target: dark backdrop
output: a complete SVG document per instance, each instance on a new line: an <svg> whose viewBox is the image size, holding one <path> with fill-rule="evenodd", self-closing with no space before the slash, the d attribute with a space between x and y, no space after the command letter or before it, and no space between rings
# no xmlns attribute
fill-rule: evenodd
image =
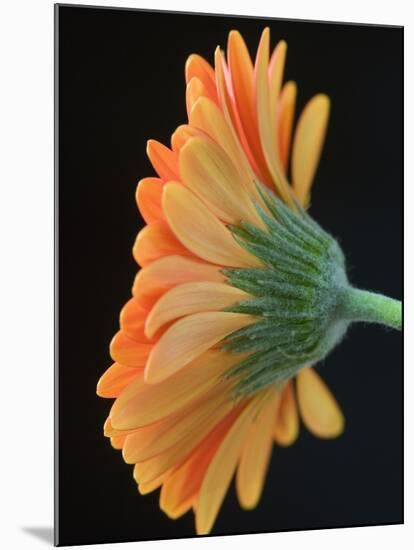
<svg viewBox="0 0 414 550"><path fill-rule="evenodd" d="M96 381L109 365L108 344L118 327L118 313L128 298L136 268L130 250L142 222L133 199L138 179L154 173L145 154L146 139L155 138L167 144L172 131L185 120L184 60L194 51L212 61L215 45L225 46L229 30L239 28L254 53L264 25L271 27L273 45L282 37L289 43L286 76L299 84L299 109L315 93L325 91L333 100L327 141L313 191L312 215L341 242L348 258L351 279L354 284L400 298L402 290L402 68L403 32L401 28L320 23L61 6L57 8L58 113L59 341L58 385L59 389L58 450L58 543L75 544L193 536L193 514L172 522L158 508L158 493L140 497L132 477L132 470L102 435L102 425L112 402L95 397ZM320 441L302 429L300 439L293 447L275 451L260 506L250 512L241 511L231 488L212 534L226 534L395 523L403 521L402 500L402 350L400 333L362 324L352 328L347 338L326 360L321 372L342 405L347 419L346 434L334 441Z"/></svg>

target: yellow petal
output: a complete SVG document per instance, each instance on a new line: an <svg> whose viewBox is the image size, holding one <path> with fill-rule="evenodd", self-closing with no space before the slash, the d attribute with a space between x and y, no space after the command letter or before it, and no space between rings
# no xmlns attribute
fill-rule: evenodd
<svg viewBox="0 0 414 550"><path fill-rule="evenodd" d="M268 27L263 32L258 48L255 69L256 101L259 132L264 156L273 181L277 191L282 199L289 205L293 204L289 185L282 171L278 158L278 150L276 140L277 134L273 127L271 120L272 115L270 106L268 72L269 48L270 35Z"/></svg>
<svg viewBox="0 0 414 550"><path fill-rule="evenodd" d="M236 477L236 485L238 497L241 506L246 509L251 509L256 506L261 496L273 446L273 439L274 419L280 403L281 396L279 390L273 390L254 419L246 436L246 440L243 447Z"/></svg>
<svg viewBox="0 0 414 550"><path fill-rule="evenodd" d="M173 183L165 184L163 196L163 208L171 229L184 246L199 257L207 261L221 265L237 267L252 267L261 265L258 259L244 250L235 240L228 229L214 215L192 192L180 185Z"/></svg>
<svg viewBox="0 0 414 550"><path fill-rule="evenodd" d="M110 398L117 397L126 386L137 377L143 377L143 369L139 369L134 367L127 367L118 363L114 363L111 367L109 367L99 380L97 386L97 394L101 397Z"/></svg>
<svg viewBox="0 0 414 550"><path fill-rule="evenodd" d="M256 322L256 317L243 314L223 312L204 312L191 315L177 321L163 333L151 352L146 365L145 374L146 383L156 384L164 380L179 370L235 331Z"/></svg>
<svg viewBox="0 0 414 550"><path fill-rule="evenodd" d="M209 264L201 260L197 260L187 257L173 255L162 257L141 269L138 274L135 280L132 291L135 296L143 294L149 296L157 295L166 290L172 287L183 283L200 281L221 282L225 282L225 276L220 272L220 267Z"/></svg>
<svg viewBox="0 0 414 550"><path fill-rule="evenodd" d="M322 94L318 94L311 99L305 107L299 119L295 133L292 154L292 173L293 185L296 195L301 202L305 204L308 200L310 190L320 158L325 137L330 107L330 102L328 97Z"/></svg>
<svg viewBox="0 0 414 550"><path fill-rule="evenodd" d="M139 209L142 216L147 223L158 220L162 220L164 218L161 205L161 200L163 185L162 179L157 178L143 178L138 184L136 194L136 198Z"/></svg>
<svg viewBox="0 0 414 550"><path fill-rule="evenodd" d="M252 421L257 412L263 396L259 393L246 407L234 423L224 438L209 466L200 489L197 506L196 519L196 528L197 534L208 534L212 528L235 470L246 435L250 427Z"/></svg>
<svg viewBox="0 0 414 550"><path fill-rule="evenodd" d="M277 126L279 153L280 158L285 174L287 173L291 141L297 91L297 87L295 83L289 80L284 86L281 93L278 106Z"/></svg>
<svg viewBox="0 0 414 550"><path fill-rule="evenodd" d="M152 309L147 318L145 326L145 334L150 338L165 324L180 317L205 311L220 311L250 297L250 295L227 284L222 283L200 282L179 285L166 292L158 301Z"/></svg>
<svg viewBox="0 0 414 550"><path fill-rule="evenodd" d="M281 446L287 446L292 445L297 438L299 433L299 418L296 404L293 389L293 384L291 380L286 386L283 392L280 407L276 417L276 421L274 433L275 441Z"/></svg>
<svg viewBox="0 0 414 550"><path fill-rule="evenodd" d="M165 221L155 221L144 227L139 233L133 247L133 257L140 266L144 266L163 256L172 255L191 255L190 251L185 248L177 239Z"/></svg>
<svg viewBox="0 0 414 550"><path fill-rule="evenodd" d="M214 142L206 139L194 138L187 142L181 151L179 164L181 176L185 184L189 188L206 203L209 208L217 217L226 222L236 224L243 220L248 221L263 228L263 223L258 215L251 198L247 191L245 190L237 169L222 148Z"/></svg>
<svg viewBox="0 0 414 550"><path fill-rule="evenodd" d="M176 180L179 178L178 163L178 159L176 154L168 148L155 140L149 140L147 143L147 154L154 168L160 177L165 182L171 180Z"/></svg>
<svg viewBox="0 0 414 550"><path fill-rule="evenodd" d="M158 421L197 401L205 393L217 384L221 375L235 364L239 358L234 354L217 351L209 351L185 367L163 383L155 385L145 384L142 379L138 379L125 388L112 407L110 415L112 425L117 429L124 430L138 428Z"/></svg>
<svg viewBox="0 0 414 550"><path fill-rule="evenodd" d="M333 438L338 436L343 432L344 426L344 417L337 402L326 385L315 371L311 368L307 368L301 370L297 376L297 396L300 413L307 428L316 436L322 438Z"/></svg>

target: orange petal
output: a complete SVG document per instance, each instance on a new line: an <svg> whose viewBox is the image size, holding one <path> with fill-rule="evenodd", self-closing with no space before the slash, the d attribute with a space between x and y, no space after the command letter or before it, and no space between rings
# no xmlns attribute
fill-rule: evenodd
<svg viewBox="0 0 414 550"><path fill-rule="evenodd" d="M275 441L281 446L288 446L294 443L298 437L299 431L299 418L296 404L293 389L293 384L290 380L283 391L280 407L276 417L276 421L274 433Z"/></svg>
<svg viewBox="0 0 414 550"><path fill-rule="evenodd" d="M112 340L110 346L110 353L112 358L123 365L131 367L142 367L144 366L152 348L152 344L142 343L136 341L126 336L126 335L123 331L119 331Z"/></svg>
<svg viewBox="0 0 414 550"><path fill-rule="evenodd" d="M202 400L181 410L177 414L167 417L158 423L143 427L128 436L123 449L123 455L125 462L132 464L145 461L167 451L190 436L195 446L211 429L233 406L232 398L228 395L224 395L225 385L218 392L216 388L202 396Z"/></svg>
<svg viewBox="0 0 414 550"><path fill-rule="evenodd" d="M159 476L163 473L171 468L180 466L191 454L197 447L200 442L208 433L231 409L234 405L229 399L226 403L219 406L213 411L210 419L206 419L200 429L195 429L189 432L186 436L176 443L166 451L155 456L143 462L137 463L136 475L139 483L145 483Z"/></svg>
<svg viewBox="0 0 414 550"><path fill-rule="evenodd" d="M311 368L306 368L301 370L297 376L297 393L299 408L302 418L307 428L315 435L322 438L333 438L338 436L344 431L344 418L341 410L337 402L326 385L315 371Z"/></svg>
<svg viewBox="0 0 414 550"><path fill-rule="evenodd" d="M203 137L205 134L200 130L189 125L180 125L171 136L171 144L173 151L179 154L181 149L188 140L192 137ZM205 99L204 97L200 99Z"/></svg>
<svg viewBox="0 0 414 550"><path fill-rule="evenodd" d="M110 440L111 444L114 449L121 450L124 444L126 437L127 436L114 436L116 437L111 437Z"/></svg>
<svg viewBox="0 0 414 550"><path fill-rule="evenodd" d="M253 203L251 197L244 187L243 181L237 169L222 148L214 142L206 139L198 138L191 138L183 148L180 155L180 171L182 179L186 185L190 189L205 202L211 211L223 221L234 224L239 223L242 219L263 227L263 223L258 215Z"/></svg>
<svg viewBox="0 0 414 550"><path fill-rule="evenodd" d="M148 338L152 337L162 326L171 321L184 316L205 311L220 311L243 300L250 298L250 295L227 284L222 283L200 282L186 283L175 287L166 292L158 301L152 309L146 320L145 331Z"/></svg>
<svg viewBox="0 0 414 550"><path fill-rule="evenodd" d="M160 497L160 506L165 511L173 512L179 508L181 504L198 493L204 476L211 461L225 435L241 411L241 406L235 408L218 423L203 440L185 462L171 473L167 478L163 485Z"/></svg>
<svg viewBox="0 0 414 550"><path fill-rule="evenodd" d="M274 418L279 407L281 395L278 390L273 390L269 395L266 401L252 423L246 436L246 440L244 444L237 472L236 483L238 498L241 506L246 509L251 509L256 506L261 496L273 446L273 440Z"/></svg>
<svg viewBox="0 0 414 550"><path fill-rule="evenodd" d="M330 102L328 97L322 94L318 94L311 99L305 107L300 117L296 128L292 153L292 173L293 185L296 195L301 202L306 204L309 198L310 190L320 158L325 137L330 108Z"/></svg>
<svg viewBox="0 0 414 550"><path fill-rule="evenodd" d="M164 145L154 140L149 140L147 143L147 154L154 168L160 177L165 182L171 180L175 180L179 179L178 159L176 154Z"/></svg>
<svg viewBox="0 0 414 550"><path fill-rule="evenodd" d="M145 379L148 383L155 384L167 378L235 331L256 322L256 318L249 315L223 312L205 312L191 315L177 321L164 332L152 350L147 363L145 373Z"/></svg>
<svg viewBox="0 0 414 550"><path fill-rule="evenodd" d="M143 178L138 184L136 194L136 198L139 209L142 216L147 223L151 223L152 221L161 220L164 218L161 205L161 200L163 184L162 180L158 178Z"/></svg>
<svg viewBox="0 0 414 550"><path fill-rule="evenodd" d="M292 133L294 115L297 91L297 87L295 83L289 80L284 86L281 93L279 101L277 123L279 154L285 174L287 173Z"/></svg>
<svg viewBox="0 0 414 550"><path fill-rule="evenodd" d="M214 71L210 64L200 56L196 54L191 54L187 60L185 68L185 74L187 84L193 77L197 77L203 84L208 94L208 97L217 102L217 96Z"/></svg>
<svg viewBox="0 0 414 550"><path fill-rule="evenodd" d="M226 121L234 137L239 144L247 158L255 174L263 181L265 181L265 176L261 174L253 154L250 149L237 108L232 98L233 94L230 78L223 55L219 47L215 50L215 68L217 88L219 97L219 103Z"/></svg>
<svg viewBox="0 0 414 550"><path fill-rule="evenodd" d="M133 288L133 295L139 295L156 296L167 290L173 286L189 282L203 281L218 282L224 282L226 277L221 273L220 267L187 257L173 255L162 257L141 269L135 280Z"/></svg>
<svg viewBox="0 0 414 550"><path fill-rule="evenodd" d="M270 120L272 131L276 133L277 129L277 114L279 109L278 107L280 99L280 93L281 89L286 56L287 46L286 42L282 40L279 42L274 50L269 63L269 87L270 109L270 114L271 118Z"/></svg>
<svg viewBox="0 0 414 550"><path fill-rule="evenodd" d="M284 175L279 162L278 155L278 149L276 141L277 135L274 127L276 123L276 114L274 118L274 126L271 119L272 115L270 105L268 73L269 53L269 45L270 37L269 28L266 28L263 32L258 48L255 69L256 102L258 123L261 144L268 168L271 174L273 182L279 195L289 205L293 204L289 185Z"/></svg>
<svg viewBox="0 0 414 550"><path fill-rule="evenodd" d="M196 528L197 534L208 534L212 528L237 465L241 450L252 421L257 412L263 396L260 394L249 403L234 423L224 438L208 468L201 487L198 499L196 515Z"/></svg>
<svg viewBox="0 0 414 550"><path fill-rule="evenodd" d="M137 298L131 298L123 307L120 314L120 326L125 335L134 340L144 343L150 343L144 332L145 321L149 310L145 309Z"/></svg>
<svg viewBox="0 0 414 550"><path fill-rule="evenodd" d="M238 140L235 136L223 113L215 103L205 97L202 97L197 100L192 109L190 116L190 124L204 132L224 150L238 170L238 177L246 191L256 198L258 198L257 190L254 184L255 177Z"/></svg>
<svg viewBox="0 0 414 550"><path fill-rule="evenodd" d="M268 181L269 174L260 144L254 98L254 76L253 65L246 45L241 35L238 31L231 31L229 35L228 44L228 52L229 68L231 76L232 88L237 109L249 149L257 165L260 177L262 181Z"/></svg>
<svg viewBox="0 0 414 550"><path fill-rule="evenodd" d="M118 363L114 363L111 367L108 368L98 381L96 393L101 397L110 398L117 397L126 386L133 380L138 377L143 377L143 370L132 367L127 367Z"/></svg>
<svg viewBox="0 0 414 550"><path fill-rule="evenodd" d="M163 383L155 385L145 384L143 380L138 379L130 384L122 393L115 402L110 412L111 422L115 429L126 430L140 427L157 422L162 419L197 401L206 392L216 385L223 373L234 365L238 358L235 354L226 354L219 351L209 351L185 367Z"/></svg>
<svg viewBox="0 0 414 550"><path fill-rule="evenodd" d="M144 266L163 256L176 255L191 255L189 251L177 239L165 221L155 221L145 227L139 232L133 248L133 255L136 261L139 265Z"/></svg>
<svg viewBox="0 0 414 550"><path fill-rule="evenodd" d="M193 193L181 185L170 183L164 187L163 200L163 208L171 228L176 236L186 248L201 258L216 264L228 266L249 267L261 265L257 258L244 250L236 241L229 231Z"/></svg>
<svg viewBox="0 0 414 550"><path fill-rule="evenodd" d="M188 117L189 117L193 106L197 99L203 96L207 96L208 93L203 83L200 79L196 77L192 77L187 85L186 92L186 105Z"/></svg>
<svg viewBox="0 0 414 550"><path fill-rule="evenodd" d="M134 473L133 475L138 484L138 490L141 495L147 494L155 490L160 487L169 474L169 471L167 471L162 474L157 478L145 483L138 483L136 475L136 468L134 468Z"/></svg>

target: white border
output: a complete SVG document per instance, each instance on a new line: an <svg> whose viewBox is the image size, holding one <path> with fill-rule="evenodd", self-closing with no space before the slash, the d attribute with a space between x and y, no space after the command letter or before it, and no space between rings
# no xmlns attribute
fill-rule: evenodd
<svg viewBox="0 0 414 550"><path fill-rule="evenodd" d="M0 88L1 190L0 208L1 270L0 296L2 357L1 396L0 401L2 422L0 484L2 517L1 546L8 549L34 549L44 547L45 542L24 531L24 527L44 527L52 525L53 420L53 368L53 127L53 2L49 0L21 0L2 4L0 26L1 84ZM283 2L234 0L112 1L81 2L81 4L280 17L305 19L405 25L406 98L413 98L413 72L406 61L413 59L411 32L413 21L407 0L380 1L362 0L344 0L338 3L327 0L290 0ZM410 497L412 493L412 477L406 467L406 526L359 528L262 535L140 543L145 548L249 548L254 544L266 549L276 546L285 550L297 548L338 550L371 545L377 549L408 548L410 538L414 539L413 516ZM409 432L414 406L407 401L412 392L412 375L406 371L406 465L413 463L413 439ZM406 157L406 213L413 198L412 153ZM413 295L405 285L406 333L411 335ZM413 280L413 257L406 245L406 281ZM406 244L412 237L412 220L406 215ZM412 121L412 110L406 101L406 126ZM406 349L406 365L414 364L411 349ZM413 143L406 130L406 151L412 151ZM112 545L124 549L137 543Z"/></svg>

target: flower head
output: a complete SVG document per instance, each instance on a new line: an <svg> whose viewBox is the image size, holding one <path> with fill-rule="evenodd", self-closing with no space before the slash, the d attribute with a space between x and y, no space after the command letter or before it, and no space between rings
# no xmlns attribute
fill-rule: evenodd
<svg viewBox="0 0 414 550"><path fill-rule="evenodd" d="M135 280L131 298L120 314L120 330L111 342L112 365L99 380L98 395L116 399L103 429L115 448L122 449L124 461L134 465L134 477L142 495L161 487L160 507L174 519L191 509L195 512L197 533L204 534L211 530L234 473L240 506L254 508L260 498L274 442L287 447L299 436L299 413L306 427L319 438L337 437L344 428L344 418L333 396L311 365L325 356L342 337L348 325L339 289L347 287L344 257L336 241L316 224L305 211L326 131L330 100L320 93L307 103L293 132L296 84L282 81L287 44L280 42L269 57L270 30L264 29L253 65L241 35L233 30L229 36L226 61L222 50L216 49L214 69L200 56L191 54L186 65L188 123L179 127L171 137L171 148L149 140L147 152L158 176L139 181L136 200L147 225L139 233L132 251L141 268Z"/></svg>

